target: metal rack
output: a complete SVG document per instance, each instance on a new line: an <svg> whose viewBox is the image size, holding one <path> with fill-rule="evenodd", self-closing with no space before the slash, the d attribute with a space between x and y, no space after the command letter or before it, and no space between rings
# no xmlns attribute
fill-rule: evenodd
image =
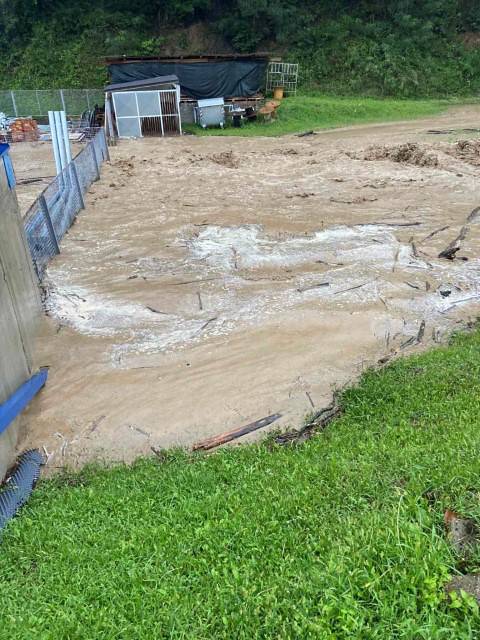
<svg viewBox="0 0 480 640"><path fill-rule="evenodd" d="M277 87L284 87L284 93L288 95L296 95L298 78L298 63L270 62L267 69L267 83L266 87L267 91L272 91Z"/></svg>

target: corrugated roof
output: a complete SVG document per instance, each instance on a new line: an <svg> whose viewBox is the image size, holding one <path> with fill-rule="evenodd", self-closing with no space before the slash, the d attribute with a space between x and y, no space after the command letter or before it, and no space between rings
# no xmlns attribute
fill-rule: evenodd
<svg viewBox="0 0 480 640"><path fill-rule="evenodd" d="M281 57L277 54L273 54L268 52L259 52L255 53L233 54L202 54L183 56L182 55L172 56L108 56L101 61L106 64L114 64L136 62L140 61L175 62L183 63L202 62L210 62L216 60L232 60L265 59L277 61L281 61Z"/></svg>
<svg viewBox="0 0 480 640"><path fill-rule="evenodd" d="M178 84L179 80L176 75L168 75L164 76L158 76L151 78L141 80L137 80L121 83L111 84L105 87L105 91L119 91L126 90L145 89L149 87L153 87L164 84Z"/></svg>

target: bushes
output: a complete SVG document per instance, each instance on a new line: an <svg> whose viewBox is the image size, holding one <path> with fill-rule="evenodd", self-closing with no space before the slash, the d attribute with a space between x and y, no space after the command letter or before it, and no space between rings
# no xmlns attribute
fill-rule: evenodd
<svg viewBox="0 0 480 640"><path fill-rule="evenodd" d="M6 63L0 84L7 88L38 88L58 86L101 86L106 79L105 70L97 61L101 56L110 54L145 55L161 54L166 38L158 38L159 28L165 35L170 27L187 26L202 20L223 39L225 48L241 52L264 49L278 51L300 62L304 87L339 93L411 97L473 94L480 88L480 49L462 44L462 32L480 29L480 4L471 0L430 0L420 3L411 0L363 1L343 0L310 0L301 4L288 0L228 0L219 4L209 0L176 0L148 3L143 0L120 1L104 0L93 7L84 0L74 4L72 0L51 0L47 8L20 0L12 0L0 15L0 55ZM176 45L179 53L189 47L188 38L178 38Z"/></svg>

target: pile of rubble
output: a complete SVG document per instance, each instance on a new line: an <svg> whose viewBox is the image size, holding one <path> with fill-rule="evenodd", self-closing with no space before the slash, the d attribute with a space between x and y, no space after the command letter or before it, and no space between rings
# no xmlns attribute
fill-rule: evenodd
<svg viewBox="0 0 480 640"><path fill-rule="evenodd" d="M0 140L6 142L14 142L35 141L39 140L40 136L37 121L31 118L6 118L4 114L0 114L0 127Z"/></svg>

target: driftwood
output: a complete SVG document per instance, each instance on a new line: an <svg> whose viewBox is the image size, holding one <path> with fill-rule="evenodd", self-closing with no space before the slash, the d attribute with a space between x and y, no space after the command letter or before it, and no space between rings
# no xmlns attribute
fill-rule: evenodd
<svg viewBox="0 0 480 640"><path fill-rule="evenodd" d="M197 443L192 446L193 451L200 450L208 450L226 443L259 429L269 425L280 418L282 414L276 413L236 429L222 433Z"/></svg>
<svg viewBox="0 0 480 640"><path fill-rule="evenodd" d="M315 284L306 286L305 287L297 288L297 291L301 293L314 289L322 287L329 286L330 282L323 282Z"/></svg>
<svg viewBox="0 0 480 640"><path fill-rule="evenodd" d="M447 312L458 305L468 301L480 299L480 296L476 295L471 296L466 298L460 299L454 302L449 306L441 312L443 314Z"/></svg>
<svg viewBox="0 0 480 640"><path fill-rule="evenodd" d="M209 319L202 325L202 326L199 331L203 331L208 325L218 319L216 318L218 317L213 317Z"/></svg>
<svg viewBox="0 0 480 640"><path fill-rule="evenodd" d="M438 258L444 258L450 260L455 259L457 253L461 248L460 244L466 237L470 231L470 227L466 224L461 228L460 232L455 239L451 241L445 249L439 253ZM465 223L476 223L478 218L480 215L480 207L476 207L468 216Z"/></svg>
<svg viewBox="0 0 480 640"><path fill-rule="evenodd" d="M419 344L422 340L424 336L425 330L426 325L425 320L422 320L418 332L416 336L413 336L400 345L400 349L403 349L409 346L411 346L415 344Z"/></svg>
<svg viewBox="0 0 480 640"><path fill-rule="evenodd" d="M415 284L408 281L405 281L405 285L406 284L410 287L414 289L415 289L419 290L420 288L419 286Z"/></svg>
<svg viewBox="0 0 480 640"><path fill-rule="evenodd" d="M173 315L166 312L162 311L161 311L153 307L147 305L146 308L147 309L153 313L157 314L166 315Z"/></svg>
<svg viewBox="0 0 480 640"><path fill-rule="evenodd" d="M334 292L334 295L358 289L363 287L369 284L369 282L368 282L358 285L345 289L337 291Z"/></svg>
<svg viewBox="0 0 480 640"><path fill-rule="evenodd" d="M278 435L275 439L275 443L282 445L293 443L301 443L311 438L314 433L323 430L333 419L341 414L342 410L335 397L331 404L314 414L310 422L300 429Z"/></svg>
<svg viewBox="0 0 480 640"><path fill-rule="evenodd" d="M433 231L420 241L420 243L421 243L425 242L433 237L439 233L449 228L448 224L447 226L445 226Z"/></svg>
<svg viewBox="0 0 480 640"><path fill-rule="evenodd" d="M359 223L352 226L383 226L408 227L419 226L423 223L418 221L412 222L379 222L374 221L367 223Z"/></svg>

